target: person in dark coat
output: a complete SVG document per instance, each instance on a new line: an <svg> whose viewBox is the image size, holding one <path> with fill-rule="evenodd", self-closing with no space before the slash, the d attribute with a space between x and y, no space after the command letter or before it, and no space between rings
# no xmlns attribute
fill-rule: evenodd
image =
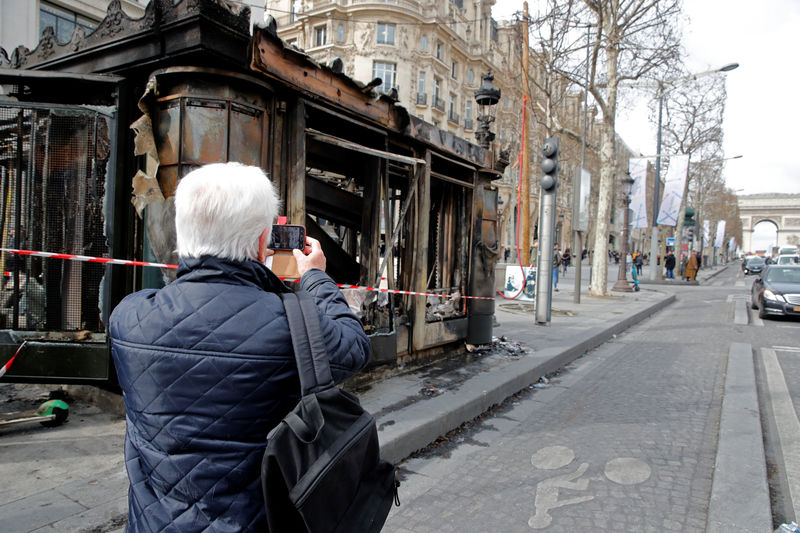
<svg viewBox="0 0 800 533"><path fill-rule="evenodd" d="M175 194L176 227L179 267L176 280L160 290L144 290L127 296L112 312L109 327L112 354L126 406L125 460L130 482L127 532L254 532L267 530L259 470L269 433L299 400L299 382L286 314L278 293L290 291L263 263L273 252L267 248L279 202L272 185L261 169L229 163L208 165L191 172L180 181ZM318 241L307 238L305 251L295 250L301 288L311 294L317 306L334 379L339 383L364 367L370 357L370 344L360 321L351 311L336 283L325 274L326 260Z"/></svg>
<svg viewBox="0 0 800 533"><path fill-rule="evenodd" d="M666 279L674 279L674 269L676 265L676 260L674 254L670 251L667 255L665 259L664 265L666 270Z"/></svg>

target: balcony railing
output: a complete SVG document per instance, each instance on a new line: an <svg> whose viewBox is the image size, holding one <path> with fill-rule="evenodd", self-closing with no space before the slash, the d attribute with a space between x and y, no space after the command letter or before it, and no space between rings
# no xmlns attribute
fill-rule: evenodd
<svg viewBox="0 0 800 533"><path fill-rule="evenodd" d="M440 111L444 112L445 110L445 104L443 100L435 96L432 99L432 104L434 108L439 110Z"/></svg>
<svg viewBox="0 0 800 533"><path fill-rule="evenodd" d="M448 120L453 123L458 124L459 122L459 116L458 114L451 111L451 112L448 113Z"/></svg>
<svg viewBox="0 0 800 533"><path fill-rule="evenodd" d="M422 106L427 105L427 94L425 93L417 93L416 101L416 105L418 105Z"/></svg>
<svg viewBox="0 0 800 533"><path fill-rule="evenodd" d="M465 120L464 127L466 130L470 130L473 129L472 120L468 118L466 119Z"/></svg>

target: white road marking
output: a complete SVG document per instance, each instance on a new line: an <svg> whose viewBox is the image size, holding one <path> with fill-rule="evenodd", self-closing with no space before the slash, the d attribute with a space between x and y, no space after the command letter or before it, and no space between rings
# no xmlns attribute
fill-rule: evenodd
<svg viewBox="0 0 800 533"><path fill-rule="evenodd" d="M794 516L800 516L800 422L795 411L782 370L779 363L775 350L764 347L761 351L765 368L770 399L774 416L785 466L787 482Z"/></svg>
<svg viewBox="0 0 800 533"><path fill-rule="evenodd" d="M753 325L759 327L764 327L764 323L763 319L759 318L757 313L759 312L756 310L752 310L753 312ZM749 302L748 305L749 307Z"/></svg>
<svg viewBox="0 0 800 533"><path fill-rule="evenodd" d="M782 351L796 352L800 352L800 347L792 346L773 346L772 348L773 350Z"/></svg>
<svg viewBox="0 0 800 533"><path fill-rule="evenodd" d="M744 287L745 285L744 281L743 280L739 280L735 282L735 287Z"/></svg>

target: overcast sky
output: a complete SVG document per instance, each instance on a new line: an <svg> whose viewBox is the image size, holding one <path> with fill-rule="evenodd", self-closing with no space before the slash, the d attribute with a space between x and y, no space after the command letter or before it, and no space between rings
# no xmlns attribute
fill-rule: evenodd
<svg viewBox="0 0 800 533"><path fill-rule="evenodd" d="M770 193L777 192L800 193L800 135L796 132L800 126L800 111L796 96L800 88L800 65L797 60L800 49L800 0L766 0L759 2L740 0L684 0L684 12L690 18L684 32L684 43L689 55L686 61L692 72L701 72L735 62L740 64L739 68L726 74L728 97L724 122L724 146L726 157L742 155L741 159L727 161L724 173L727 185L739 194ZM636 108L619 111L617 119L618 132L632 149L646 155L655 153L655 126L648 121L647 101L643 100ZM522 0L499 0L492 10L494 18L500 20L510 19L514 12L522 12Z"/></svg>

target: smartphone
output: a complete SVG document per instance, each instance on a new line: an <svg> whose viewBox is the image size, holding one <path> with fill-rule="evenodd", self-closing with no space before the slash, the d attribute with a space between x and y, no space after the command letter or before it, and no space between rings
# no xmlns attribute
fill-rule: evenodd
<svg viewBox="0 0 800 533"><path fill-rule="evenodd" d="M298 225L279 225L275 224L272 228L271 238L269 248L275 250L290 250L295 249L304 250L306 238L306 231L304 226Z"/></svg>
<svg viewBox="0 0 800 533"><path fill-rule="evenodd" d="M306 231L304 226L296 225L277 224L272 227L271 239L269 246L275 253L267 259L267 267L271 269L276 275L282 278L293 279L299 278L299 274L296 261L292 253L292 249L298 249L302 251L305 249Z"/></svg>

